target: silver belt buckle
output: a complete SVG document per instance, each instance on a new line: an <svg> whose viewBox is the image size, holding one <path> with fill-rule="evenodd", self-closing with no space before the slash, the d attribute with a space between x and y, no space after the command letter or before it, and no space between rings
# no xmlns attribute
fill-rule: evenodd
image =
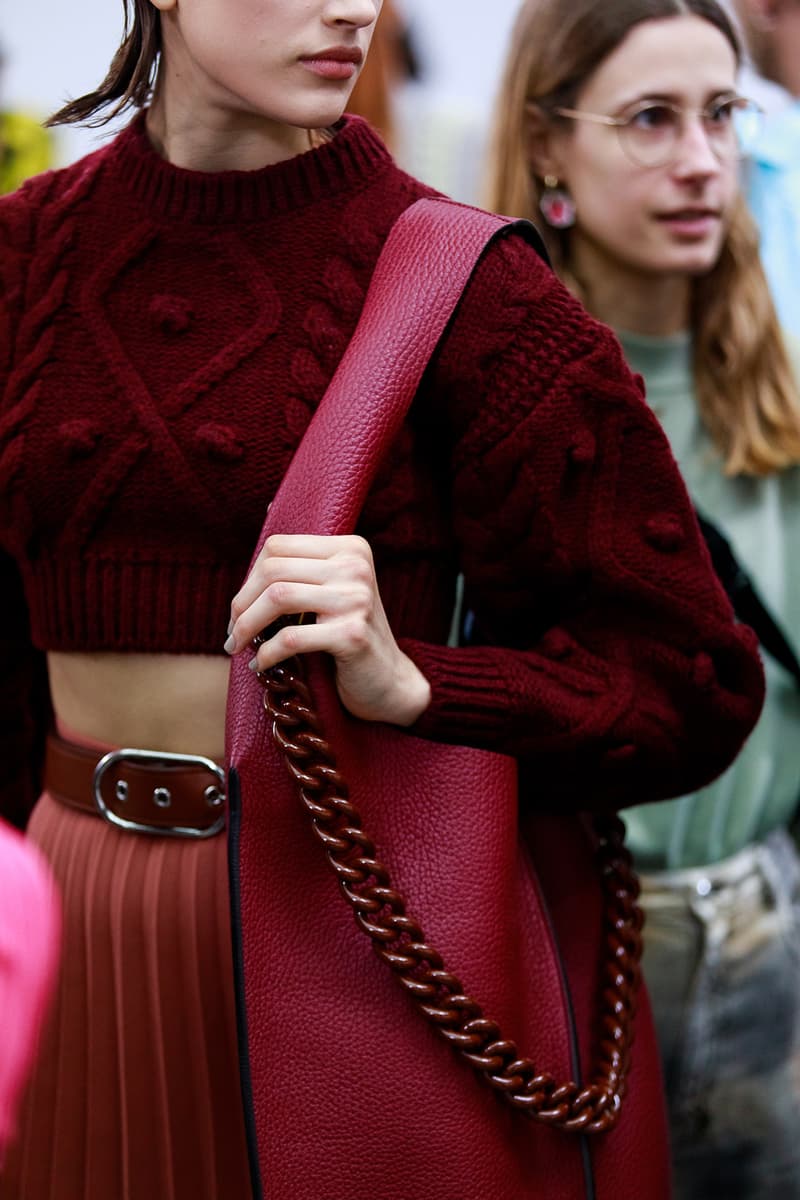
<svg viewBox="0 0 800 1200"><path fill-rule="evenodd" d="M215 776L218 786L210 785L206 792L206 798L211 808L223 806L225 798L225 775L223 769L211 759L200 756L161 752L129 748L124 748L106 753L96 765L93 778L94 801L99 814L111 824L123 830L160 836L201 839L212 837L223 830L225 825L224 811L214 823L204 830L186 826L158 826L145 824L122 817L108 807L102 795L101 786L103 776L110 767L122 762L171 765L202 767ZM159 795L164 789L154 788L154 805L165 807L164 799ZM118 792L118 798L124 803L124 795ZM117 786L124 785L124 780L119 780Z"/></svg>

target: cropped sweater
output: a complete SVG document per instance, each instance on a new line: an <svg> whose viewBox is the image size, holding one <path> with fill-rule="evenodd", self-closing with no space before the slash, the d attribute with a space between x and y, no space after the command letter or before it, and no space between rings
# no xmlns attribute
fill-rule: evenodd
<svg viewBox="0 0 800 1200"><path fill-rule="evenodd" d="M429 189L401 172L365 122L347 117L329 144L261 171L207 174L174 167L151 148L142 114L111 143L66 169L37 177L0 202L0 590L10 608L0 631L0 795L18 817L33 794L45 702L42 650L221 653L232 597L243 580L264 512L357 323L375 260L395 217ZM397 638L431 683L433 701L411 731L427 738L491 747L523 758L533 803L615 806L684 792L714 777L733 757L760 711L763 682L752 636L737 624L712 572L668 446L610 331L589 318L521 238L495 244L481 261L362 514L360 530L373 546L382 596ZM445 646L457 572L462 571L481 644L456 649Z"/></svg>

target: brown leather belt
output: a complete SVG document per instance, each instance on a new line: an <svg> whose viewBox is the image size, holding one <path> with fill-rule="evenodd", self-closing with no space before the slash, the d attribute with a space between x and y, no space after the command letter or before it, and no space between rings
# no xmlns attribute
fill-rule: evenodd
<svg viewBox="0 0 800 1200"><path fill-rule="evenodd" d="M99 756L98 752L66 741L54 734L49 734L46 746L44 778L45 789L64 804L105 819L119 828L129 831L176 837L205 838L220 832L225 826L225 778L223 769L212 760L203 757L156 752L125 748Z"/></svg>

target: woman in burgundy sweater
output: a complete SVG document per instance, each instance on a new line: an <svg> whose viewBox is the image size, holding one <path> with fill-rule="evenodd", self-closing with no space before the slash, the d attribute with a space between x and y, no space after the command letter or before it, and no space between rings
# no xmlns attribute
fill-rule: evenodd
<svg viewBox="0 0 800 1200"><path fill-rule="evenodd" d="M236 1060L224 836L166 838L122 830L94 814L82 748L133 747L222 758L229 654L249 653L253 636L283 613L314 612L317 622L273 637L257 651L259 668L313 648L334 655L340 699L354 715L407 727L420 737L503 750L534 766L538 790L558 806L607 807L688 792L716 776L733 758L759 712L763 682L751 635L737 625L708 565L686 495L660 430L609 331L588 317L522 239L507 238L484 257L366 506L359 538L275 537L254 572L242 583L266 507L354 330L378 253L396 216L430 189L402 173L366 123L341 116L372 36L380 0L133 0L129 33L100 91L66 106L59 120L82 120L131 103L142 110L113 142L67 169L37 177L0 203L0 532L2 584L2 807L28 829L51 863L64 895L65 945L60 992L0 1195L22 1199L241 1197L249 1194ZM459 570L488 645L449 649L445 644ZM152 807L152 827L179 823L205 834L220 824L213 790L180 817ZM42 777L42 747L50 705L57 730Z"/></svg>

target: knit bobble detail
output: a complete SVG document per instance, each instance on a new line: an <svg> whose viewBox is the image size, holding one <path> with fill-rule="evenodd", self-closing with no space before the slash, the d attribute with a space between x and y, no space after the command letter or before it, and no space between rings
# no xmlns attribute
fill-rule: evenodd
<svg viewBox="0 0 800 1200"><path fill-rule="evenodd" d="M705 690L709 690L714 687L717 681L716 671L713 660L709 654L705 652L701 652L696 657L693 664L692 673L693 681L698 688Z"/></svg>
<svg viewBox="0 0 800 1200"><path fill-rule="evenodd" d="M572 463L578 466L588 465L594 460L596 453L596 441L594 435L588 430L582 430L577 433L570 446L569 453Z"/></svg>
<svg viewBox="0 0 800 1200"><path fill-rule="evenodd" d="M243 441L232 427L216 423L206 423L198 428L195 434L195 441L209 457L217 461L231 463L241 460L245 452L245 447Z"/></svg>
<svg viewBox="0 0 800 1200"><path fill-rule="evenodd" d="M574 649L574 642L563 630L555 628L548 631L542 639L541 648L545 655L556 661L563 660L570 656Z"/></svg>
<svg viewBox="0 0 800 1200"><path fill-rule="evenodd" d="M182 297L162 294L154 297L151 302L149 311L151 317L157 326L165 333L175 335L181 334L187 331L190 325L194 314L189 301Z"/></svg>
<svg viewBox="0 0 800 1200"><path fill-rule="evenodd" d="M677 551L684 544L685 534L681 521L676 517L669 514L659 514L648 519L643 528L644 537L653 548L667 553Z"/></svg>
<svg viewBox="0 0 800 1200"><path fill-rule="evenodd" d="M89 457L97 448L102 436L100 429L87 419L77 418L62 423L59 427L59 437L70 458L77 459Z"/></svg>

